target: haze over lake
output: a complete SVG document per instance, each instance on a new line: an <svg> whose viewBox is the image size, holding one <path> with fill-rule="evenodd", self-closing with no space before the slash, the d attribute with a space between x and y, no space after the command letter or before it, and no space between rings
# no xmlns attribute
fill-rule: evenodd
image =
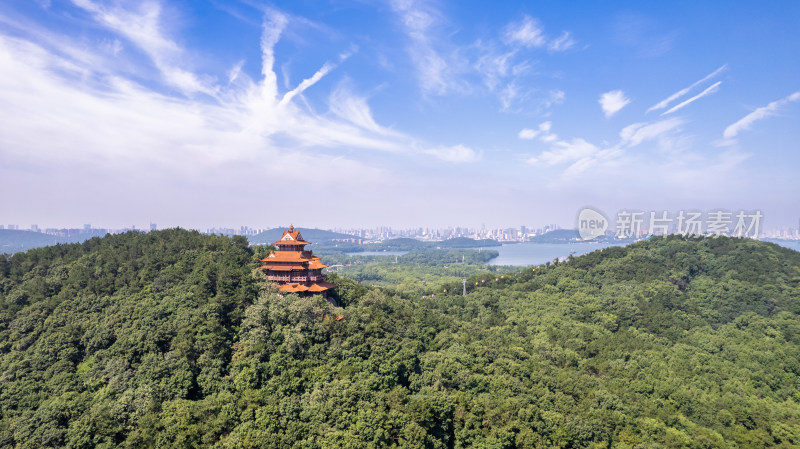
<svg viewBox="0 0 800 449"><path fill-rule="evenodd" d="M499 247L487 247L481 249L488 250L495 250L500 253L498 257L493 259L488 263L491 265L512 265L523 266L534 265L548 262L558 258L567 257L572 254L574 256L586 254L605 247L614 246L620 246L619 244L609 243L567 243L563 244L547 243L539 243L525 242L527 243L509 244L505 244Z"/></svg>

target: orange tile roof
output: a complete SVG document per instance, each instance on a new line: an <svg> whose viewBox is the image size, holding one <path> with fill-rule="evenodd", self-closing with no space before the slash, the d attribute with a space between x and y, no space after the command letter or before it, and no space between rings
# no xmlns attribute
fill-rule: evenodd
<svg viewBox="0 0 800 449"><path fill-rule="evenodd" d="M308 290L314 292L320 292L333 288L334 286L333 284L326 282L319 282L313 284L308 287Z"/></svg>
<svg viewBox="0 0 800 449"><path fill-rule="evenodd" d="M310 242L304 241L299 231L294 230L292 225L289 230L285 230L279 240L273 243L273 245L304 245L311 244Z"/></svg>
<svg viewBox="0 0 800 449"><path fill-rule="evenodd" d="M265 258L261 259L262 262L307 262L315 258L310 251L273 251Z"/></svg>
<svg viewBox="0 0 800 449"><path fill-rule="evenodd" d="M320 269L324 268L329 267L329 266L323 263L318 259L320 258L314 258L309 264L308 268L311 269Z"/></svg>
<svg viewBox="0 0 800 449"><path fill-rule="evenodd" d="M307 286L299 283L287 283L278 286L279 290L291 293L298 292L303 292L308 291L316 293L322 292L334 287L334 285L326 282L319 282Z"/></svg>
<svg viewBox="0 0 800 449"><path fill-rule="evenodd" d="M304 285L295 283L286 283L288 284L283 284L279 286L279 290L291 293L303 291L308 291L308 287Z"/></svg>

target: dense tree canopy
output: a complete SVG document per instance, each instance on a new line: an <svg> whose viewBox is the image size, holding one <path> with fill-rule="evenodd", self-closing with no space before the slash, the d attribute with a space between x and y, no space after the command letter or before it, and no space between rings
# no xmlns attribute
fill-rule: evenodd
<svg viewBox="0 0 800 449"><path fill-rule="evenodd" d="M468 295L444 294L424 298L394 289L369 287L340 276L331 276L346 307L337 309L319 297L283 296L254 269L258 256L244 239L169 230L109 236L81 244L47 247L0 259L0 445L19 448L164 447L432 447L615 447L795 447L800 442L800 253L756 241L725 238L699 239L659 238L622 248L609 248L563 262L504 274L474 273Z"/></svg>

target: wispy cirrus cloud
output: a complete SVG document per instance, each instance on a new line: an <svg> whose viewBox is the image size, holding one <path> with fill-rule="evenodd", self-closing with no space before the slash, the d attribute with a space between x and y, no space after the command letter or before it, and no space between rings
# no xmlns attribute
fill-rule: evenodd
<svg viewBox="0 0 800 449"><path fill-rule="evenodd" d="M791 94L779 100L774 101L762 107L757 108L752 112L730 125L724 131L722 136L726 139L733 139L741 132L749 129L755 122L776 114L779 109L793 102L800 101L800 91Z"/></svg>
<svg viewBox="0 0 800 449"><path fill-rule="evenodd" d="M177 43L165 36L161 29L159 20L161 9L159 2L149 1L140 3L137 10L127 9L121 6L107 6L96 3L90 0L72 0L73 4L91 13L98 23L126 38L149 56L168 84L187 94L202 93L212 96L216 95L218 89L212 78L199 76L181 67L182 52Z"/></svg>
<svg viewBox="0 0 800 449"><path fill-rule="evenodd" d="M0 64L9 71L0 81L0 111L5 118L0 125L0 146L5 160L27 161L32 164L51 163L66 160L89 162L100 155L118 160L157 161L161 165L185 170L194 164L206 165L226 161L257 161L276 169L286 162L285 155L306 151L305 158L325 160L332 149L379 151L410 156L428 153L448 161L473 161L479 153L467 147L435 147L435 151L422 150L409 152L408 148L424 148L432 146L377 123L366 100L341 83L328 97L328 111L321 114L294 100L347 59L348 52L340 56L337 63L329 62L297 86L282 92L277 85L275 47L290 20L283 13L270 10L264 17L261 40L262 78L255 81L242 72L242 62L237 63L228 75L228 85L185 83L177 96L171 88L176 87L175 78L163 77L160 85L143 85L121 73L106 73L107 67L94 67L95 58L84 58L81 52L62 51L57 54L30 40L0 34ZM80 6L90 11L97 22L147 49L146 54L159 61L164 72L171 70L167 55L180 55L183 51L173 40L166 39L157 7L127 13L121 10L109 11L87 0L76 0ZM182 68L186 80L203 80L207 78ZM338 159L337 163L371 169L356 162ZM207 92L214 97L195 98L191 93ZM80 81L87 78L98 81L91 84ZM125 17L133 18L133 23L124 22Z"/></svg>
<svg viewBox="0 0 800 449"><path fill-rule="evenodd" d="M378 124L373 115L366 98L353 92L350 80L346 79L338 84L336 88L330 94L328 103L331 112L338 117L367 131L380 135L393 137L399 139L409 139L403 134L390 128Z"/></svg>
<svg viewBox="0 0 800 449"><path fill-rule="evenodd" d="M564 31L560 36L550 41L548 45L549 50L554 52L558 52L567 50L575 45L575 41L572 36L570 32Z"/></svg>
<svg viewBox="0 0 800 449"><path fill-rule="evenodd" d="M661 115L665 115L670 114L679 110L699 99L714 93L718 91L719 87L723 82L719 81L705 89L700 93L674 106L661 114Z"/></svg>
<svg viewBox="0 0 800 449"><path fill-rule="evenodd" d="M630 103L630 99L626 97L622 90L614 90L602 94L598 101L606 117L608 119Z"/></svg>
<svg viewBox="0 0 800 449"><path fill-rule="evenodd" d="M581 138L574 138L570 140L560 140L554 143L549 150L544 151L535 157L531 157L528 162L534 164L542 164L547 166L551 166L569 162L574 162L582 159L591 158L600 151L599 147Z"/></svg>
<svg viewBox="0 0 800 449"><path fill-rule="evenodd" d="M543 28L538 20L525 14L519 22L512 23L507 26L503 35L504 39L507 43L521 45L525 47L542 47L546 45L547 39L545 38Z"/></svg>
<svg viewBox="0 0 800 449"><path fill-rule="evenodd" d="M453 91L459 91L464 87L458 78L458 64L454 55L444 56L437 47L438 41L432 37L434 27L438 24L440 15L430 5L414 0L393 0L390 5L400 18L404 30L410 41L407 50L413 64L423 92L441 95Z"/></svg>
<svg viewBox="0 0 800 449"><path fill-rule="evenodd" d="M623 128L619 134L619 141L613 145L596 145L582 138L562 139L549 139L548 136L556 136L550 133L551 123L547 122L540 125L538 130L524 130L520 132L520 137L531 138L539 137L543 142L552 142L549 149L542 152L538 155L527 159L530 164L550 167L560 165L568 164L561 174L563 179L570 179L601 163L610 163L620 159L630 150L648 141L669 140L667 136L671 135L685 122L681 119L673 118L654 122L634 123Z"/></svg>
<svg viewBox="0 0 800 449"><path fill-rule="evenodd" d="M507 44L516 45L528 48L546 48L554 52L564 51L572 47L575 43L570 32L565 31L556 38L550 38L544 33L544 29L539 20L526 14L518 21L510 23L505 27L503 34L503 39Z"/></svg>
<svg viewBox="0 0 800 449"><path fill-rule="evenodd" d="M525 76L530 74L533 63L525 52L532 49L543 49L549 52L561 52L573 47L576 41L568 30L555 37L545 34L539 20L524 14L520 20L508 23L500 32L499 36L479 39L469 46L454 45L442 32L448 23L444 15L431 4L416 0L392 0L390 3L408 39L407 52L423 93L427 95L467 94L483 91L472 81L477 73L487 90L497 96L503 111L515 111L523 103L535 97L537 107L546 109L563 101L564 93L558 89L543 91L527 87L528 83L522 81Z"/></svg>
<svg viewBox="0 0 800 449"><path fill-rule="evenodd" d="M645 141L658 138L674 130L683 124L685 120L678 118L673 118L654 122L644 122L631 124L623 128L620 132L620 146L625 147L633 147L638 145Z"/></svg>
<svg viewBox="0 0 800 449"><path fill-rule="evenodd" d="M693 83L689 86L678 91L649 108L646 112L649 113L649 112L666 108L671 103L681 97L689 93L692 89L718 75L727 69L727 64L724 64L701 79Z"/></svg>

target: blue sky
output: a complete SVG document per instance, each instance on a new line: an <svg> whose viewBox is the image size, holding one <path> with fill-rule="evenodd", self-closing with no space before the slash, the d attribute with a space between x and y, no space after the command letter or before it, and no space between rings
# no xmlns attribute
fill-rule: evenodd
<svg viewBox="0 0 800 449"><path fill-rule="evenodd" d="M74 226L87 222L110 227L155 222L161 227L266 226L292 223L310 227L362 226L537 225L553 223L572 227L579 209L588 205L612 215L619 210L763 210L766 227L796 226L800 215L800 154L800 2L610 2L344 1L185 1L13 0L0 3L0 219L4 223Z"/></svg>

